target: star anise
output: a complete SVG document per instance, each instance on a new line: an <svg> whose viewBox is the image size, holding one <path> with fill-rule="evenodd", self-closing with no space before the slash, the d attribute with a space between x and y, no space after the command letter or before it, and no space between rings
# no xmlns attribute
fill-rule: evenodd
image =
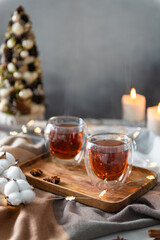
<svg viewBox="0 0 160 240"><path fill-rule="evenodd" d="M39 169L32 169L30 172L32 175L36 177L36 176L40 176L44 173L43 172L42 170L38 168Z"/></svg>
<svg viewBox="0 0 160 240"><path fill-rule="evenodd" d="M43 180L51 183L58 184L60 181L60 177L56 175L54 176L48 177L43 179Z"/></svg>
<svg viewBox="0 0 160 240"><path fill-rule="evenodd" d="M122 237L122 238L119 236L118 235L116 239L112 239L115 240L128 240L126 239Z"/></svg>

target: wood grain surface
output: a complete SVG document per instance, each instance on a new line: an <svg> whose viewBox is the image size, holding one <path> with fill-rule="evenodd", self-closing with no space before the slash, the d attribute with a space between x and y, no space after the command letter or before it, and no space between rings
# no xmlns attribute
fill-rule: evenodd
<svg viewBox="0 0 160 240"><path fill-rule="evenodd" d="M131 203L155 186L157 182L157 175L155 172L145 169L137 167L133 167L130 175L124 184L114 189L108 189L105 194L101 194L101 197L99 196L101 192L98 188L92 185L88 176L86 172L84 164L76 166L69 166L61 164L58 164L51 159L49 153L46 153L42 155L35 158L24 163L20 166L30 184L37 188L56 194L62 196L74 196L76 201L101 209L108 212L116 212L122 209L127 205ZM55 175L60 175L60 184L55 184L44 181L43 179ZM43 172L42 176L35 177L29 172L34 169L39 167Z"/></svg>

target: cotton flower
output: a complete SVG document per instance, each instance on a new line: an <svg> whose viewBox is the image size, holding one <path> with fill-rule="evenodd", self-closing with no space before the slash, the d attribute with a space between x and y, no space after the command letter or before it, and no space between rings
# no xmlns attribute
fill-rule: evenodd
<svg viewBox="0 0 160 240"><path fill-rule="evenodd" d="M38 77L38 73L36 71L32 72L28 71L24 73L23 76L24 80L29 84L33 83L37 78Z"/></svg>
<svg viewBox="0 0 160 240"><path fill-rule="evenodd" d="M22 75L20 72L14 72L13 74L14 78L19 79L23 76Z"/></svg>
<svg viewBox="0 0 160 240"><path fill-rule="evenodd" d="M33 93L32 93L31 89L27 88L29 89L24 89L19 92L19 95L22 99L26 99L32 97Z"/></svg>
<svg viewBox="0 0 160 240"><path fill-rule="evenodd" d="M9 167L10 163L5 159L0 159L0 166L5 169L7 169Z"/></svg>
<svg viewBox="0 0 160 240"><path fill-rule="evenodd" d="M32 187L28 182L22 179L17 179L16 182L18 186L19 190L19 191L28 190L26 189L31 189Z"/></svg>
<svg viewBox="0 0 160 240"><path fill-rule="evenodd" d="M23 190L21 193L22 203L27 204L31 203L35 197L35 192L34 194L33 190Z"/></svg>
<svg viewBox="0 0 160 240"><path fill-rule="evenodd" d="M10 164L14 164L16 162L15 159L15 158L11 153L7 152L6 153L6 158L9 162Z"/></svg>
<svg viewBox="0 0 160 240"><path fill-rule="evenodd" d="M2 175L5 169L4 167L0 166L0 175Z"/></svg>
<svg viewBox="0 0 160 240"><path fill-rule="evenodd" d="M20 20L20 16L17 11L15 11L12 17L12 21L14 22L18 22Z"/></svg>
<svg viewBox="0 0 160 240"><path fill-rule="evenodd" d="M35 193L33 192L32 187L27 181L25 176L20 168L12 165L16 163L15 159L13 155L7 152L0 152L0 175L4 177L0 177L0 193L5 195L8 203L14 206L17 206L21 204L21 203L26 204L32 202L35 197Z"/></svg>
<svg viewBox="0 0 160 240"><path fill-rule="evenodd" d="M5 185L9 182L8 181L7 179L2 177L1 179L0 177L0 192L3 193L4 193L4 189Z"/></svg>
<svg viewBox="0 0 160 240"><path fill-rule="evenodd" d="M22 200L21 193L19 192L14 192L10 194L9 195L7 199L10 204L14 206L17 206L21 204Z"/></svg>
<svg viewBox="0 0 160 240"><path fill-rule="evenodd" d="M11 49L12 48L14 47L16 43L14 39L12 38L8 40L7 43L7 47Z"/></svg>
<svg viewBox="0 0 160 240"><path fill-rule="evenodd" d="M12 32L16 35L21 35L24 31L24 29L22 25L18 22L17 22L13 24L12 27Z"/></svg>
<svg viewBox="0 0 160 240"><path fill-rule="evenodd" d="M19 167L15 166L11 166L6 170L4 171L3 175L8 178L11 179L22 179L26 180L26 177L25 176Z"/></svg>
<svg viewBox="0 0 160 240"><path fill-rule="evenodd" d="M27 50L32 48L34 44L33 40L29 39L24 40L22 42L22 46L27 49Z"/></svg>
<svg viewBox="0 0 160 240"><path fill-rule="evenodd" d="M7 67L9 72L14 72L16 69L15 65L11 62L7 65Z"/></svg>
<svg viewBox="0 0 160 240"><path fill-rule="evenodd" d="M29 56L29 52L24 50L24 51L21 52L20 55L22 58L25 58Z"/></svg>
<svg viewBox="0 0 160 240"><path fill-rule="evenodd" d="M4 159L2 160L6 159L9 163L9 164L13 164L16 163L14 156L10 153L8 152L0 152L0 160ZM1 163L0 165L1 167Z"/></svg>
<svg viewBox="0 0 160 240"><path fill-rule="evenodd" d="M19 189L17 184L16 181L12 180L11 180L7 183L6 184L4 187L4 193L7 197L8 196L12 193L17 192L19 192Z"/></svg>

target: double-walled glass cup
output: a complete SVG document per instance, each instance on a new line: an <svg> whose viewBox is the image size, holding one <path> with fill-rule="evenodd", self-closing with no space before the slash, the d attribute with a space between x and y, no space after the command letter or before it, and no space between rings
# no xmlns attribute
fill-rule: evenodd
<svg viewBox="0 0 160 240"><path fill-rule="evenodd" d="M74 165L81 162L81 161L84 156L84 152L86 141L86 125L85 121L81 118L69 116L57 116L49 119L46 126L45 131L45 138L47 147L54 159L57 163L62 163L70 165Z"/></svg>
<svg viewBox="0 0 160 240"><path fill-rule="evenodd" d="M87 172L90 178L92 183L102 190L106 190L108 188L113 188L122 184L123 184L130 173L132 168L132 141L127 135L116 133L98 133L92 135L88 137L87 142L85 157L85 164Z"/></svg>

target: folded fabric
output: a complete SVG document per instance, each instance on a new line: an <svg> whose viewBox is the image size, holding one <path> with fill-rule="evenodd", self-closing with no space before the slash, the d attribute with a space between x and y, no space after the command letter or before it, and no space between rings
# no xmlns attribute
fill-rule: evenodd
<svg viewBox="0 0 160 240"><path fill-rule="evenodd" d="M21 239L26 240L31 239L35 240L54 239L61 239L65 240L70 239L87 240L124 230L137 229L154 225L160 223L160 184L140 198L134 203L127 206L124 209L117 213L108 213L98 209L84 205L74 201L67 201L64 199L59 199L53 194L36 189L36 198L32 203L26 206L14 207L10 207L0 206L0 239L21 240ZM0 140L0 151L7 151L13 154L21 162L32 158L44 151L44 143L43 139L37 137L21 136L20 135L15 137L6 137ZM154 142L157 137L156 135L152 138L146 137L146 133L142 130L136 140L138 153L144 154L149 154L155 147ZM146 149L142 147L142 139L145 146L150 146L150 150L146 153ZM147 142L151 141L152 145Z"/></svg>
<svg viewBox="0 0 160 240"><path fill-rule="evenodd" d="M32 203L28 205L22 205L18 207L4 206L0 206L0 239L21 240L27 240L31 239L35 240L54 239L60 240L62 239L66 240L69 239L67 234L59 224L57 224L52 208L54 199L54 195L37 189L35 189L36 197ZM7 151L13 154L20 164L21 163L34 157L40 154L45 150L44 145L44 140L35 136L30 137L23 135L13 136L7 137L7 136L0 140L0 151Z"/></svg>
<svg viewBox="0 0 160 240"><path fill-rule="evenodd" d="M44 152L44 140L35 136L32 136L32 139L26 135L19 135L17 136L7 136L1 139L0 142L0 151L7 151L13 154L16 159L21 163L32 158L41 153Z"/></svg>

